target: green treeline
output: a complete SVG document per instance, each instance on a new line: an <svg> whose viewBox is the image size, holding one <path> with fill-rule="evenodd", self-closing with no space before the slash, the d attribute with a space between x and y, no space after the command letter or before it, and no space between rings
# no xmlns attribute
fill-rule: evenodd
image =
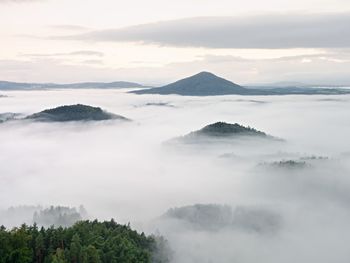
<svg viewBox="0 0 350 263"><path fill-rule="evenodd" d="M78 222L71 227L65 228L61 227L39 228L35 224L31 227L24 224L20 227L9 230L2 226L0 229L0 263L89 263L111 263L115 262L122 263L126 263L169 262L165 252L158 249L167 247L166 242L163 238L158 238L151 236L147 236L143 233L140 234L133 230L129 226L117 224L114 220L103 222L96 221L82 221Z"/></svg>

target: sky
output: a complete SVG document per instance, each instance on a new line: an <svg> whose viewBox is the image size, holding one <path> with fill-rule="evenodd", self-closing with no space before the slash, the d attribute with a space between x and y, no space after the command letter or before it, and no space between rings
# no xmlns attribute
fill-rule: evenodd
<svg viewBox="0 0 350 263"><path fill-rule="evenodd" d="M320 85L350 85L350 43L350 2L346 0L268 0L264 1L252 0L241 1L235 0L180 0L176 1L154 0L131 0L127 1L107 0L0 0L0 80L27 82L57 82L62 83L86 81L134 81L152 85L161 85L203 71L209 71L240 84L256 84L289 81Z"/></svg>

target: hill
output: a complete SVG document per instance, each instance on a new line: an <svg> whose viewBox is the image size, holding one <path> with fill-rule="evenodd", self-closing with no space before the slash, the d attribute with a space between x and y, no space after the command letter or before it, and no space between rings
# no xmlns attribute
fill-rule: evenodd
<svg viewBox="0 0 350 263"><path fill-rule="evenodd" d="M192 135L197 136L212 136L216 137L239 135L258 136L267 137L267 135L263 132L257 130L253 128L243 126L237 123L232 124L224 122L215 122L217 123L210 124L199 130L191 133Z"/></svg>
<svg viewBox="0 0 350 263"><path fill-rule="evenodd" d="M236 84L230 81L217 76L209 72L202 72L187 78L182 79L170 84L156 88L145 89L130 91L130 93L141 94L155 94L166 95L173 94L187 96L207 96L230 95L287 95L291 94L300 95L309 95L320 94L324 95L339 94L350 94L350 90L330 88L318 88L296 87L286 87L282 86L278 87L274 86L270 87L263 86L245 87Z"/></svg>
<svg viewBox="0 0 350 263"><path fill-rule="evenodd" d="M75 105L69 105L57 107L52 109L48 109L31 115L26 117L26 119L38 121L51 122L57 122L78 121L97 121L118 119L121 120L129 120L122 116L103 111L101 108L97 107L88 106L88 105L77 104Z"/></svg>
<svg viewBox="0 0 350 263"><path fill-rule="evenodd" d="M162 87L132 91L132 93L141 94L174 94L190 96L204 96L217 95L240 94L245 94L253 91L248 90L232 82L219 77L211 73L207 72L200 72L200 73L184 79L175 82Z"/></svg>
<svg viewBox="0 0 350 263"><path fill-rule="evenodd" d="M199 130L190 133L184 136L177 138L179 140L186 142L192 142L201 141L202 139L206 140L211 139L211 140L222 139L234 138L243 137L249 137L278 140L278 139L265 133L250 127L246 127L236 123L233 124L224 122L217 122L206 126Z"/></svg>
<svg viewBox="0 0 350 263"><path fill-rule="evenodd" d="M68 89L84 89L84 88L88 89L92 88L101 89L126 88L139 88L146 87L138 83L122 81L110 82L93 82L71 83L66 84L46 83L26 83L18 82L0 81L0 90L24 90L47 89L63 89L67 88Z"/></svg>
<svg viewBox="0 0 350 263"><path fill-rule="evenodd" d="M247 145L251 145L251 141L255 143L252 145L255 145L257 139L262 142L283 142L284 140L280 138L269 135L261 131L255 129L248 126L243 126L237 123L232 124L224 122L217 122L208 125L198 130L189 133L183 136L176 137L167 141L167 143L173 144L197 144L203 146L204 144L208 146L212 144L223 143L227 146L230 142L234 143L243 142Z"/></svg>

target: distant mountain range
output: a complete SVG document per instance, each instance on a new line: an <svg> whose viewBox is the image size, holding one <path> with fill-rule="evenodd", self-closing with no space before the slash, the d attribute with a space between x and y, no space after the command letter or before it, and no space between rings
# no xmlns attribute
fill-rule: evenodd
<svg viewBox="0 0 350 263"><path fill-rule="evenodd" d="M75 83L67 84L45 83L24 83L16 82L0 81L0 90L23 90L46 89L54 88L61 89L67 88L76 89L91 88L102 89L125 88L145 88L147 87L137 83L121 81L111 82L106 83L104 82L89 82Z"/></svg>
<svg viewBox="0 0 350 263"><path fill-rule="evenodd" d="M16 82L0 81L0 90L24 90L47 89L107 89L130 88L140 88L129 93L142 94L153 94L168 95L172 94L186 96L206 96L229 95L299 95L335 95L350 94L350 89L338 87L312 87L308 85L296 82L282 82L270 84L242 86L208 72L201 72L197 74L161 87L151 87L142 85L138 83L121 81L111 82L86 82L66 84L46 83L22 83Z"/></svg>
<svg viewBox="0 0 350 263"><path fill-rule="evenodd" d="M107 112L98 107L94 107L80 104L74 105L67 105L45 110L28 116L24 119L46 122L56 122L79 121L91 121L112 120L116 119L125 121L130 120L122 116Z"/></svg>
<svg viewBox="0 0 350 263"><path fill-rule="evenodd" d="M313 84L300 82L294 81L280 81L278 82L264 83L260 83L248 84L244 86L247 87L252 87L267 88L280 87L278 88L287 87L291 87L310 88L314 87L325 88L337 88L350 87L350 84L339 85L333 84L325 84L315 83Z"/></svg>
<svg viewBox="0 0 350 263"><path fill-rule="evenodd" d="M318 94L330 95L333 94L350 94L350 90L345 89L325 88L293 87L287 87L283 86L279 87L274 86L270 87L263 86L263 87L255 86L257 87L243 87L239 85L208 72L201 72L197 74L187 78L182 79L170 84L161 87L137 90L130 92L137 94L157 94L166 95L173 94L187 96L204 96L227 95L278 95L301 94L309 95Z"/></svg>

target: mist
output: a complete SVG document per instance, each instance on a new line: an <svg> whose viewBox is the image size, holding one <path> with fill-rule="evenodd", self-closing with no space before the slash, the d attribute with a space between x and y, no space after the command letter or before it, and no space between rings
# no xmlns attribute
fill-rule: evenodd
<svg viewBox="0 0 350 263"><path fill-rule="evenodd" d="M349 95L320 96L268 96L246 97L236 96L190 97L129 94L124 90L90 90L79 90L3 91L0 103L0 113L18 113L24 116L49 108L78 103L100 107L104 110L130 118L132 122L107 121L95 122L44 123L19 120L0 123L0 210L23 205L47 207L53 205L75 207L84 206L90 218L107 219L113 218L120 223L130 223L135 228L148 234L156 233L165 237L171 246L173 262L195 263L200 262L348 262L350 255L347 245L350 240L349 219L350 181L349 175L350 142L347 138L350 131L350 122L348 111ZM169 143L171 139L185 135L217 121L236 123L252 127L284 140L276 142L269 142L258 140L225 140L209 144L195 144ZM188 214L180 218L165 216L170 208L192 207L196 204L226 206L232 211L233 224L219 225L213 228L198 227L196 220L188 221ZM6 220L6 213L1 213L0 223L13 227L15 222L28 220L24 216L14 221ZM289 160L296 161L291 166L284 163ZM238 221L236 211L249 211L241 213Z"/></svg>

